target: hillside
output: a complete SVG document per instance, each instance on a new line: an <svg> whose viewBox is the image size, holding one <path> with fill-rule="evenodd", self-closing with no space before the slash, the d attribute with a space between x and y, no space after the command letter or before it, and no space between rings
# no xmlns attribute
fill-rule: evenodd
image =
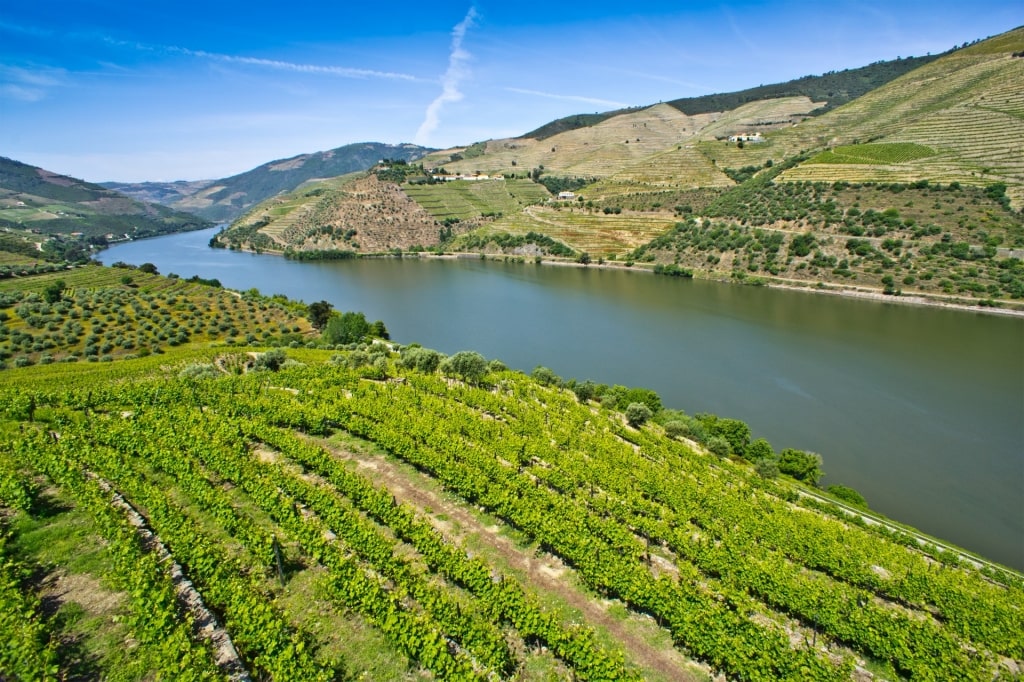
<svg viewBox="0 0 1024 682"><path fill-rule="evenodd" d="M275 160L243 173L223 179L190 183L106 183L106 185L132 196L158 201L178 210L189 212L215 222L229 222L259 203L279 193L293 190L304 182L329 178L367 169L383 159L415 160L432 150L410 144L396 145L368 142L352 144L326 151L300 155L286 159Z"/></svg>
<svg viewBox="0 0 1024 682"><path fill-rule="evenodd" d="M1003 679L1024 666L1024 578L870 513L852 490L817 491L821 460L797 450L775 451L740 421L665 409L653 391L563 381L542 367L528 377L470 352L452 355L347 335L349 326L328 322L323 339L311 334L297 304L134 271L94 267L72 272L59 288L54 274L23 278L18 288L0 291L1 329L25 360L0 371L0 598L7 617L0 620L0 668L20 679L59 677L151 679L191 675L205 679L584 680L701 680L720 674L736 680ZM118 347L117 336L130 337L150 353L112 351L92 363L63 357L85 333ZM227 338L284 339L281 329L297 334L284 351ZM53 342L51 361L23 349L29 343ZM63 321L90 329L48 332ZM155 336L134 339L149 324Z"/></svg>
<svg viewBox="0 0 1024 682"><path fill-rule="evenodd" d="M442 226L426 210L401 191L396 184L379 180L375 173L339 177L329 181L309 183L294 191L263 201L217 236L218 245L262 251L286 251L307 252L327 250L377 253L394 249L406 250L416 246L431 246L439 243Z"/></svg>
<svg viewBox="0 0 1024 682"><path fill-rule="evenodd" d="M210 227L209 223L190 214L172 210L160 205L138 201L113 190L6 158L0 157L0 226L7 230L29 232L40 235L69 237L73 235L98 244L111 240L148 237L163 234Z"/></svg>
<svg viewBox="0 0 1024 682"><path fill-rule="evenodd" d="M241 248L352 255L401 250L465 250L510 255L615 260L646 268L673 265L688 274L751 283L838 289L868 295L913 296L916 300L1024 308L1024 280L1019 257L1024 244L1024 146L1024 96L1016 85L1023 80L1024 27L933 58L906 60L800 82L808 93L828 96L816 101L791 84L756 91L772 97L747 101L754 93L628 110L538 139L525 137L493 140L427 154L419 165L384 172L382 183L346 193L333 180L320 187L309 185L260 205L232 226L220 242ZM839 84L882 82L886 84L837 107L856 87L839 90ZM559 191L573 191L570 201L555 201ZM732 109L708 111L713 102Z"/></svg>
<svg viewBox="0 0 1024 682"><path fill-rule="evenodd" d="M776 98L805 97L824 104L812 114L820 114L846 103L916 68L936 59L939 55L929 56L875 62L869 66L804 77L776 84L764 85L729 93L720 93L672 100L667 103L688 115L727 111L737 108L747 103ZM549 123L525 134L520 137L543 140L568 130L591 126L623 113L629 110L618 110L604 113L572 115Z"/></svg>

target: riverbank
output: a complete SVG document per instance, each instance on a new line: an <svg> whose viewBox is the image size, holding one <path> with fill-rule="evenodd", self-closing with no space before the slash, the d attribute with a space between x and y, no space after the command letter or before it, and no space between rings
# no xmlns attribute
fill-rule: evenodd
<svg viewBox="0 0 1024 682"><path fill-rule="evenodd" d="M1024 302L994 301L994 305L985 305L974 303L962 298L920 293L892 295L884 293L882 289L863 287L849 287L834 283L818 282L757 276L746 280L737 280L732 273L696 270L693 278L726 283L836 296L895 304L939 308L984 314L1017 317L1024 317ZM397 254L388 252L374 253L358 253L355 258L364 259L417 258L427 260L462 260L473 259L498 262L637 272L654 274L652 265L634 263L628 266L624 262L612 261L582 263L565 258L481 252L449 252L439 253L422 251ZM275 250L254 250L242 248L242 252L260 255L284 256L284 252ZM1017 306L1008 308L1003 305Z"/></svg>
<svg viewBox="0 0 1024 682"><path fill-rule="evenodd" d="M799 280L782 280L771 278L758 278L754 281L738 281L728 273L719 273L708 271L694 271L694 278L739 285L755 286L818 294L826 294L851 298L906 305L933 307L977 313L1019 317L1024 317L1024 302L1012 304L1022 307L1010 308L972 304L960 298L946 298L921 294L897 295L887 295L881 289L851 288L822 282L812 283ZM475 259L503 262L624 271L654 274L652 267L636 264L629 266L617 261L592 262L585 264L572 260L547 257L539 260L527 256L473 252L440 254L421 252L401 256L440 260ZM391 254L374 254L361 257L398 257Z"/></svg>

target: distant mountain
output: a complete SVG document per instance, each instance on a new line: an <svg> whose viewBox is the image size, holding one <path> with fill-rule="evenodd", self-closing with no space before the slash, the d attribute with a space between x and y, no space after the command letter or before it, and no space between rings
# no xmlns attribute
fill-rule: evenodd
<svg viewBox="0 0 1024 682"><path fill-rule="evenodd" d="M805 96L816 102L823 102L822 106L812 113L820 114L846 103L905 74L938 58L940 54L877 62L867 66L800 78L777 84L763 85L734 92L671 100L666 103L689 116L714 112L730 111L750 102L783 97ZM588 114L576 114L553 121L525 134L520 137L543 140L562 132L595 125L615 116L640 109L635 108Z"/></svg>
<svg viewBox="0 0 1024 682"><path fill-rule="evenodd" d="M415 160L434 150L410 144L395 145L367 142L351 144L327 151L299 155L291 158L272 161L246 172L227 178L209 181L162 183L105 183L104 185L139 199L150 200L217 222L233 220L258 203L279 193L293 190L303 183L312 180L330 178L368 169L382 159Z"/></svg>
<svg viewBox="0 0 1024 682"><path fill-rule="evenodd" d="M78 235L101 243L107 236L137 238L210 227L210 223L196 216L153 203L143 202L102 186L59 174L0 156L0 227L15 230L26 230L45 235Z"/></svg>

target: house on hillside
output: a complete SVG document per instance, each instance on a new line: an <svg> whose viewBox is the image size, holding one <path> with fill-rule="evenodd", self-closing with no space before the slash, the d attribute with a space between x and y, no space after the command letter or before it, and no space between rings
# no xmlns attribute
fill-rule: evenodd
<svg viewBox="0 0 1024 682"><path fill-rule="evenodd" d="M754 133L742 133L729 136L728 141L733 142L750 142L759 143L765 140L759 131Z"/></svg>
<svg viewBox="0 0 1024 682"><path fill-rule="evenodd" d="M576 196L574 192L568 191L560 191L557 197L560 200L573 200Z"/></svg>

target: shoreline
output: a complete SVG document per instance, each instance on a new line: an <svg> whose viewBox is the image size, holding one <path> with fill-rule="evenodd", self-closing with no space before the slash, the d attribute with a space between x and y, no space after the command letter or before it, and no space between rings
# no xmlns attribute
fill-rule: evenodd
<svg viewBox="0 0 1024 682"><path fill-rule="evenodd" d="M773 280L766 278L755 284L735 280L728 276L706 271L696 271L694 278L741 286L754 286L814 294L824 294L862 300L913 306L939 308L964 312L1024 318L1024 308L1007 308L966 303L961 300L946 300L930 298L923 294L887 295L876 289L870 290L845 288L838 284L809 282L804 285ZM585 268L636 272L654 275L652 269L641 265L627 266L617 261L593 262L586 264L543 256L538 263L534 256L477 252L404 252L400 255L385 252L364 254L358 253L356 258L415 258L427 260L479 260L548 266ZM260 255L271 255L284 257L284 251L264 250L259 252L249 249L237 249L238 251Z"/></svg>

